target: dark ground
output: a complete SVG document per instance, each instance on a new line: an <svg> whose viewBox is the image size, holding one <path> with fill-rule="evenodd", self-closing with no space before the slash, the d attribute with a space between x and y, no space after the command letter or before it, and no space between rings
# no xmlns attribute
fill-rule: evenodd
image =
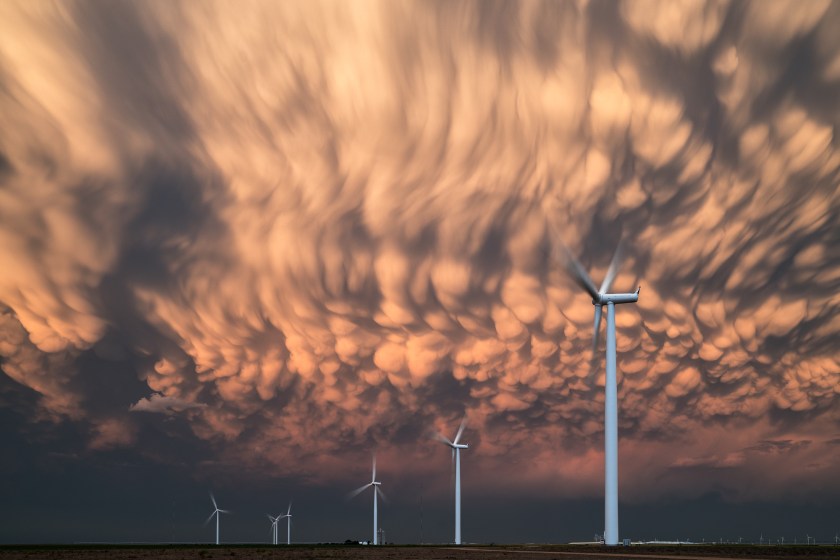
<svg viewBox="0 0 840 560"><path fill-rule="evenodd" d="M442 546L390 546L372 547L353 545L299 545L270 547L264 546L211 546L203 545L137 546L83 545L69 546L21 545L0 547L0 557L4 560L66 559L73 560L125 560L134 559L199 560L243 559L312 560L318 559L333 560L548 560L552 559L607 560L645 558L714 559L784 559L805 557L840 560L840 546L818 546L689 545L673 546L664 545L605 548L601 546L559 545L464 546L459 548Z"/></svg>

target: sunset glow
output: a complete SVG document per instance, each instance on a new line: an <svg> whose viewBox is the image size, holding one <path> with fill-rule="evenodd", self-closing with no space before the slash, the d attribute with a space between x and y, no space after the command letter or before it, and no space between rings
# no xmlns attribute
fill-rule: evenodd
<svg viewBox="0 0 840 560"><path fill-rule="evenodd" d="M22 442L30 423L41 426L38 446L68 428L79 434L73 452L94 463L111 452L125 452L163 468L191 463L175 448L194 449L197 485L223 473L262 480L274 477L342 494L362 482L372 450L378 450L382 476L421 482L433 500L448 501L448 454L430 436L468 419L464 501L495 488L555 500L599 499L603 494L603 335L597 371L592 372L592 302L564 271L558 255L564 243L599 284L621 239L625 250L615 291L642 290L638 303L617 313L621 503L695 499L721 491L735 504L766 500L837 505L840 494L840 61L840 2L630 1L626 2L168 1L60 2L0 1L0 271L0 407L18 416Z"/></svg>

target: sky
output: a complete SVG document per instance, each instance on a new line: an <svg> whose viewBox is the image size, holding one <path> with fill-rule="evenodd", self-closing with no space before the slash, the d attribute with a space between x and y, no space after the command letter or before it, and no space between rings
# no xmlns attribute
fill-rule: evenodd
<svg viewBox="0 0 840 560"><path fill-rule="evenodd" d="M0 542L212 540L210 490L232 514L223 518L223 541L267 540L268 519L293 500L293 541L369 539L371 497L343 498L368 479L372 452L390 502L379 509L386 542L444 542L452 539L451 460L433 433L451 436L466 417L463 463L464 540L474 542L585 541L603 529L603 333L593 361L592 303L563 267L563 254L575 255L599 285L620 243L623 251L615 291L641 290L638 304L618 307L620 535L629 538L833 538L840 529L840 119L840 2L565 1L559 2L246 1L10 1L0 2L0 532Z"/></svg>

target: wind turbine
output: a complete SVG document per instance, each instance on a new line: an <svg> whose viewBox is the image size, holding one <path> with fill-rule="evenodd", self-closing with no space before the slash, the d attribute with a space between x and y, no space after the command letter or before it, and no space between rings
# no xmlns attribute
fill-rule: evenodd
<svg viewBox="0 0 840 560"><path fill-rule="evenodd" d="M211 500L214 506L214 510L207 519L204 524L206 525L215 515L216 519L216 539L215 544L219 546L219 514L224 513L230 513L230 511L218 508L217 504L214 497L212 493L210 493Z"/></svg>
<svg viewBox="0 0 840 560"><path fill-rule="evenodd" d="M593 357L597 348L602 311L602 306L607 306L606 374L605 385L605 529L604 540L606 545L613 546L618 544L618 479L617 394L615 314L615 305L638 302L640 288L634 293L608 293L618 271L621 251L620 244L614 255L600 289L596 289L595 285L580 263L566 250L565 266L574 279L592 298L592 302L595 307L594 324Z"/></svg>
<svg viewBox="0 0 840 560"><path fill-rule="evenodd" d="M277 517L278 522L280 519L287 518L287 545L291 544L290 543L290 524L292 516L290 512L291 506L291 501L288 507L287 514L281 515ZM276 535L275 538L276 541Z"/></svg>
<svg viewBox="0 0 840 560"><path fill-rule="evenodd" d="M466 425L466 417L461 422L454 439L451 441L440 433L436 434L435 438L452 448L452 453L455 463L455 545L461 545L461 494L460 471L460 453L462 449L468 449L470 445L459 443L461 437Z"/></svg>
<svg viewBox="0 0 840 560"><path fill-rule="evenodd" d="M373 498L373 544L378 545L377 532L378 527L377 518L377 495L380 495L385 502L386 498L380 487L382 482L376 481L376 456L373 454L372 469L372 477L371 482L360 487L348 494L347 498L351 499L370 487L374 487Z"/></svg>
<svg viewBox="0 0 840 560"><path fill-rule="evenodd" d="M280 517L273 517L269 514L266 514L271 523L272 544L277 545L277 523Z"/></svg>

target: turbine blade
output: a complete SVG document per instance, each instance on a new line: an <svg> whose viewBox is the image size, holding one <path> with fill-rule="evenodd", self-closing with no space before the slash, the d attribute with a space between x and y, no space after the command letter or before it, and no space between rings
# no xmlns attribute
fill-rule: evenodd
<svg viewBox="0 0 840 560"><path fill-rule="evenodd" d="M379 486L376 486L376 492L377 492L384 503L389 504L390 502L389 498L384 493Z"/></svg>
<svg viewBox="0 0 840 560"><path fill-rule="evenodd" d="M210 521L216 513L216 511L215 509L205 521L205 522L202 524L206 526Z"/></svg>
<svg viewBox="0 0 840 560"><path fill-rule="evenodd" d="M231 514L232 512L228 510L219 509L218 511L221 513Z"/></svg>
<svg viewBox="0 0 840 560"><path fill-rule="evenodd" d="M210 494L211 500L214 506L214 509L218 509L218 507L216 501L212 492Z"/></svg>
<svg viewBox="0 0 840 560"><path fill-rule="evenodd" d="M587 291L591 295L593 299L598 299L598 292L593 282L581 264L571 253L561 239L555 228L549 224L555 239L560 248L558 252L560 260L567 272L577 284Z"/></svg>
<svg viewBox="0 0 840 560"><path fill-rule="evenodd" d="M376 482L376 456L377 455L373 454L372 463L372 482Z"/></svg>
<svg viewBox="0 0 840 560"><path fill-rule="evenodd" d="M602 283L600 290L601 293L606 293L609 291L616 276L622 260L623 254L623 242L620 241L613 255L610 265Z"/></svg>
<svg viewBox="0 0 840 560"><path fill-rule="evenodd" d="M367 488L373 485L371 484L373 483L368 483L358 488L347 494L346 499L351 499L358 495Z"/></svg>
<svg viewBox="0 0 840 560"><path fill-rule="evenodd" d="M442 434L438 432L433 435L433 438L437 440L450 446L452 446L453 442L451 441Z"/></svg>
<svg viewBox="0 0 840 560"><path fill-rule="evenodd" d="M595 354L597 351L599 338L601 318L602 316L602 305L595 305L594 327L593 340L593 360Z"/></svg>
<svg viewBox="0 0 840 560"><path fill-rule="evenodd" d="M290 500L287 511L287 516L291 515L290 514L290 512L292 503Z"/></svg>
<svg viewBox="0 0 840 560"><path fill-rule="evenodd" d="M572 278L578 286L586 290L593 299L598 299L598 291L595 287L595 283L580 263L569 250L564 243L560 240L560 260L567 272Z"/></svg>
<svg viewBox="0 0 840 560"><path fill-rule="evenodd" d="M460 424L455 437L453 441L454 444L458 444L461 437L464 431L466 424L467 420L466 415L462 420Z"/></svg>
<svg viewBox="0 0 840 560"><path fill-rule="evenodd" d="M595 299L598 299L598 293L595 287L594 283L585 271L580 263L569 254L570 259L567 269L572 275L573 279Z"/></svg>

